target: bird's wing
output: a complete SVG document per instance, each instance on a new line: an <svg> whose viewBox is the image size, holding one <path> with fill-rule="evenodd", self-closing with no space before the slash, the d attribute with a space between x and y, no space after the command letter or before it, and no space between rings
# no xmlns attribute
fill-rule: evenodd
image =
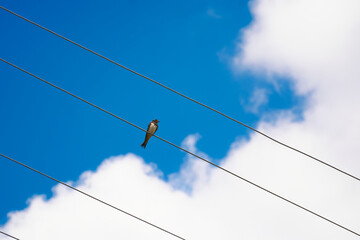
<svg viewBox="0 0 360 240"><path fill-rule="evenodd" d="M158 125L157 124L153 124L155 125L154 135L155 133L158 129Z"/></svg>
<svg viewBox="0 0 360 240"><path fill-rule="evenodd" d="M151 125L152 122L150 122L147 129L147 132L149 132Z"/></svg>

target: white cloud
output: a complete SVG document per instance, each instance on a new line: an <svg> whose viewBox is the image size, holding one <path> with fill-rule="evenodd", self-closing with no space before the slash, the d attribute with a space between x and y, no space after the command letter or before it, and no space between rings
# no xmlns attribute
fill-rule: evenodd
<svg viewBox="0 0 360 240"><path fill-rule="evenodd" d="M180 172L169 175L169 181L170 185L176 189L180 189L188 194L192 194L194 189L201 188L209 179L211 169L209 165L204 165L203 161L191 155L187 155L185 161L181 167ZM210 157L203 153L199 151L196 147L197 142L200 138L200 134L194 134L188 136L183 142L181 146L183 148L202 157L211 161Z"/></svg>
<svg viewBox="0 0 360 240"><path fill-rule="evenodd" d="M271 75L281 75L289 77L295 84L293 89L299 94L312 93L302 122L294 122L291 112L282 112L274 122L261 122L257 128L267 133L360 177L359 147L360 137L360 113L357 106L360 101L359 88L360 71L357 65L360 61L360 2L356 0L339 1L329 0L259 0L252 3L253 23L243 32L238 54L234 58L234 66ZM173 188L174 182L167 183L158 177L160 173L137 156L130 154L108 159L94 172L87 172L82 175L76 186L121 208L189 239L329 239L358 239L358 237L276 198L217 169L209 168L207 164L189 158L180 173L173 178L192 188L191 194ZM360 184L350 178L268 140L259 135L253 134L248 141L243 140L234 143L228 154L222 161L222 166L242 176L360 233ZM55 186L54 195L49 201L38 195L29 201L29 207L21 211L11 213L10 218L2 230L27 240L68 239L172 239L169 235L60 186ZM187 137L183 145L194 151L199 152L195 146L199 136L195 135ZM0 236L1 240L8 238Z"/></svg>
<svg viewBox="0 0 360 240"><path fill-rule="evenodd" d="M168 235L139 221L66 188L58 184L54 189L54 197L48 200L41 196L34 197L30 202L29 207L22 211L10 213L10 219L5 226L5 231L13 234L22 239L105 239L169 239ZM106 159L95 172L84 172L75 186L82 190L102 199L126 211L167 228L177 230L178 221L177 217L184 218L179 210L183 206L176 206L176 201L185 202L189 199L185 193L173 190L168 184L158 178L158 174L153 167L144 163L142 159L132 154ZM166 216L171 215L171 220Z"/></svg>
<svg viewBox="0 0 360 240"><path fill-rule="evenodd" d="M222 18L222 16L215 12L216 11L212 8L208 8L206 12L206 14L212 18L218 19Z"/></svg>
<svg viewBox="0 0 360 240"><path fill-rule="evenodd" d="M249 112L256 114L260 113L259 112L259 108L268 103L268 98L267 94L268 94L266 89L262 88L256 88L253 92L247 104L245 104L245 109Z"/></svg>
<svg viewBox="0 0 360 240"><path fill-rule="evenodd" d="M242 68L263 72L267 75L275 75L288 76L295 84L294 90L299 94L312 93L308 101L308 108L305 114L305 122L302 124L317 136L326 136L326 141L333 139L344 148L348 148L344 162L354 158L353 152L357 153L356 141L359 141L360 131L358 125L360 114L356 109L357 103L359 102L360 72L358 65L360 61L360 50L359 46L360 38L360 2L355 0L340 1L332 0L306 0L300 1L263 0L253 2L252 9L255 19L249 27L242 32L243 41L239 45L239 53L234 59L234 64ZM346 126L340 123L346 120Z"/></svg>

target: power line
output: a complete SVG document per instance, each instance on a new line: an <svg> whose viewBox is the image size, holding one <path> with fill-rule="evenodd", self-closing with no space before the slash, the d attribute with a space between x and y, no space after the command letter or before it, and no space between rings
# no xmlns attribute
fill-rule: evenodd
<svg viewBox="0 0 360 240"><path fill-rule="evenodd" d="M320 163L329 167L356 180L360 181L360 178L357 177L328 163L307 153L296 148L286 144L258 130L242 122L207 105L202 103L179 92L165 85L150 78L131 69L108 58L67 38L61 35L26 18L10 10L0 6L0 8L28 22L61 38L79 47L100 57L124 69L133 73L154 83L185 98L202 106L223 116L251 130L279 144L283 146L299 153L319 162Z"/></svg>
<svg viewBox="0 0 360 240"><path fill-rule="evenodd" d="M1 233L11 238L18 240L20 240L20 239L13 236L2 231L0 231L0 233Z"/></svg>
<svg viewBox="0 0 360 240"><path fill-rule="evenodd" d="M312 214L329 222L360 237L360 234L333 221L319 214L300 205L267 189L230 171L204 158L197 155L166 140L156 135L152 135L159 139L185 152L211 165L222 170L227 173L232 175L260 189L293 205ZM106 113L133 126L147 133L147 131L140 127L102 108L96 105L61 88L37 76L13 64L1 58L0 60L36 78L41 81L54 87L80 100ZM5 156L1 154L0 154L0 155Z"/></svg>
<svg viewBox="0 0 360 240"><path fill-rule="evenodd" d="M29 169L52 180L67 187L80 193L95 200L112 208L123 213L128 215L141 221L156 228L165 232L177 238L185 240L185 238L183 238L169 231L143 219L125 211L100 199L89 194L77 188L67 184L48 175L42 172L22 163L18 161L14 160L14 159L0 153L0 157L1 156L9 160Z"/></svg>

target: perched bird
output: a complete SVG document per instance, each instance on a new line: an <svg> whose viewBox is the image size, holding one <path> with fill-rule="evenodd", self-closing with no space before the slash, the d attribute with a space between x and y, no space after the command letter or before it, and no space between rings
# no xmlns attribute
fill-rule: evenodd
<svg viewBox="0 0 360 240"><path fill-rule="evenodd" d="M157 123L160 122L156 119L154 119L148 126L147 131L144 142L140 145L144 148L146 147L147 143L153 134L157 131L158 127Z"/></svg>

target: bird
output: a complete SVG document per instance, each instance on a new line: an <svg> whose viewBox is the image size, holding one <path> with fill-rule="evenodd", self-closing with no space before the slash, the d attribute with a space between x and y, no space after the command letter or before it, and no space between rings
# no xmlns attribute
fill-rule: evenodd
<svg viewBox="0 0 360 240"><path fill-rule="evenodd" d="M145 149L148 142L152 135L154 135L158 128L158 124L159 120L155 119L153 121L149 123L147 130L147 131L144 142L141 144L141 148L142 147Z"/></svg>

